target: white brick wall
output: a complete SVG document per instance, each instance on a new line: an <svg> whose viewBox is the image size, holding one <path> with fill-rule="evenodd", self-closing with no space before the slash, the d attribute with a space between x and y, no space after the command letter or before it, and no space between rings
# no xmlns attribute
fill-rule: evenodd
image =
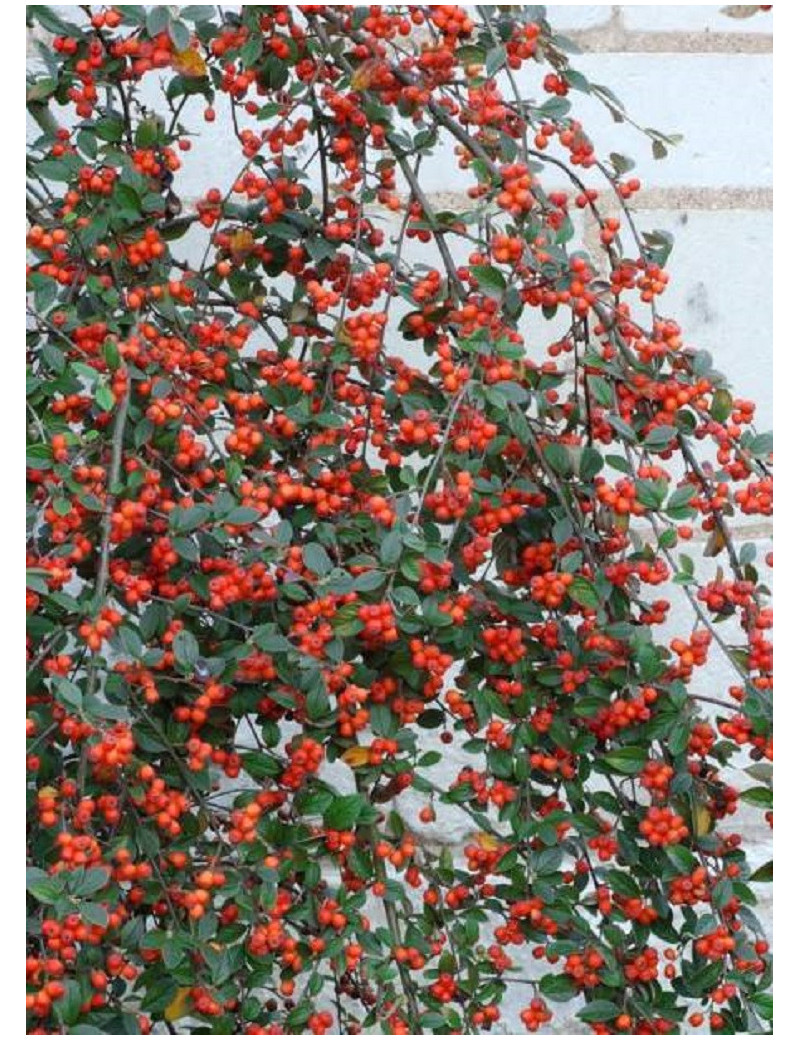
<svg viewBox="0 0 800 1040"><path fill-rule="evenodd" d="M647 187L680 187L768 186L771 182L771 60L770 55L649 53L589 53L574 57L575 66L592 82L609 86L625 105L630 116L640 125L668 134L681 134L684 138L666 159L653 159L649 143L633 125L615 123L599 100L573 91L571 96L576 117L583 120L599 155L618 151L636 160L636 173ZM541 96L539 67L528 65L526 82L520 73L524 96Z"/></svg>
<svg viewBox="0 0 800 1040"><path fill-rule="evenodd" d="M685 32L694 31L731 33L731 32L767 35L772 34L773 24L772 11L759 13L747 18L734 18L722 12L722 5L700 5L691 3L676 5L622 5L620 9L624 26L630 30L652 32L675 31Z"/></svg>
<svg viewBox="0 0 800 1040"><path fill-rule="evenodd" d="M772 424L772 281L771 276L772 214L763 210L699 210L686 208L669 211L643 211L638 215L642 227L666 229L676 237L669 267L671 281L664 298L664 310L675 317L683 327L685 342L711 351L718 368L728 375L739 396L750 397L758 406L757 418L762 429L770 429Z"/></svg>
<svg viewBox="0 0 800 1040"><path fill-rule="evenodd" d="M586 5L552 4L547 6L548 18L552 27L561 32L568 32L579 30L595 28L607 22L611 16L612 8L608 5Z"/></svg>
<svg viewBox="0 0 800 1040"><path fill-rule="evenodd" d="M663 306L683 324L687 340L712 352L741 394L755 398L765 426L771 422L771 216L765 205L772 180L771 57L762 53L680 53L680 32L668 38L669 53L587 52L574 61L593 82L609 85L641 124L684 137L663 161L653 159L648 141L631 125L614 123L599 101L574 92L575 113L585 120L601 155L613 150L632 156L645 190L637 200L641 227L664 227L676 236L670 268L672 282ZM176 191L192 200L214 184L224 190L242 167L242 156L233 143L228 109L221 105L215 124L201 123L204 100L195 97L186 105L187 123L204 127L176 178ZM716 7L677 6L621 7L622 23L638 31L707 27L718 33L725 28L738 35L743 25L758 24L763 35L770 18L735 20L715 13ZM431 192L459 193L471 184L470 174L458 169L449 140L422 164L421 180ZM612 7L557 5L549 9L553 24L585 31L608 23ZM538 65L519 78L524 96L541 96L541 70ZM148 105L158 105L158 81L150 76L144 94ZM428 249L410 246L406 254L423 262L431 255ZM553 324L536 323L543 336L555 335ZM584 49L592 43L583 32Z"/></svg>

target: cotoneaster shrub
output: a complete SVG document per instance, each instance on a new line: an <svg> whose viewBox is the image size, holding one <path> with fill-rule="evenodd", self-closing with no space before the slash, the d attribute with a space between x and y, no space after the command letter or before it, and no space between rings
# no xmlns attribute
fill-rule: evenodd
<svg viewBox="0 0 800 1040"><path fill-rule="evenodd" d="M523 987L525 1011L505 1028L536 1030L573 996L594 1033L766 1032L771 1015L769 950L751 906L771 867L750 860L735 830L739 800L771 806L771 613L760 573L772 560L732 541L730 520L771 515L770 437L753 429L753 411L662 308L668 235L637 229L631 208L640 186L624 156L600 157L570 107L575 92L596 96L619 120L627 117L615 95L574 70L540 7L280 6L27 9L41 39L41 66L29 82L28 107L37 124L29 150L28 514L28 1032L216 1034L474 1032L498 1027L506 989ZM233 183L208 183L201 198L178 196L182 173L213 120L225 120L242 168ZM470 202L442 204L426 190L426 173L438 162L467 171ZM473 837L462 853L437 850L437 813L456 805L472 819ZM703 534L720 569L712 582L699 582L680 541ZM700 694L696 678L713 654L725 656L736 683ZM669 585L691 601L693 623L671 637ZM753 760L749 790L730 787L722 767L743 753ZM409 786L426 798L418 819L400 817L395 799ZM587 249L576 229L588 213L597 248ZM646 130L657 156L671 141Z"/></svg>

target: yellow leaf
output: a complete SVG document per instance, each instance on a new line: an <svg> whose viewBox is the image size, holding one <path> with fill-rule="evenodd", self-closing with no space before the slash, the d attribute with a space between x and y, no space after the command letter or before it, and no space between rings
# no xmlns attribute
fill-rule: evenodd
<svg viewBox="0 0 800 1040"><path fill-rule="evenodd" d="M710 833L713 827L713 818L707 807L701 803L694 801L692 805L692 827L694 835L698 837L702 837Z"/></svg>
<svg viewBox="0 0 800 1040"><path fill-rule="evenodd" d="M241 229L233 234L230 239L229 247L232 258L238 262L240 262L250 254L254 245L254 238L251 232L246 229Z"/></svg>
<svg viewBox="0 0 800 1040"><path fill-rule="evenodd" d="M199 78L206 75L206 64L199 52L190 47L182 51L176 53L173 58L173 67L182 75L189 78Z"/></svg>
<svg viewBox="0 0 800 1040"><path fill-rule="evenodd" d="M379 68L381 63L378 59L370 59L362 63L353 73L351 79L351 87L355 90L364 90L369 88L374 72Z"/></svg>
<svg viewBox="0 0 800 1040"><path fill-rule="evenodd" d="M343 762L353 769L366 765L369 762L370 752L369 748L362 746L355 746L346 750L341 757Z"/></svg>
<svg viewBox="0 0 800 1040"><path fill-rule="evenodd" d="M352 339L346 327L345 323L341 322L335 327L334 334L336 342L347 347L352 346Z"/></svg>
<svg viewBox="0 0 800 1040"><path fill-rule="evenodd" d="M630 523L630 514L623 514L613 513L613 525L614 529L624 533L629 529Z"/></svg>
<svg viewBox="0 0 800 1040"><path fill-rule="evenodd" d="M190 987L180 987L177 991L176 995L172 1001L164 1011L164 1017L167 1022L172 1022L186 1016L190 1010L190 1002L189 995L191 991Z"/></svg>
<svg viewBox="0 0 800 1040"><path fill-rule="evenodd" d="M480 831L473 834L473 838L482 850L487 851L496 851L500 846L500 841L493 835L486 832Z"/></svg>

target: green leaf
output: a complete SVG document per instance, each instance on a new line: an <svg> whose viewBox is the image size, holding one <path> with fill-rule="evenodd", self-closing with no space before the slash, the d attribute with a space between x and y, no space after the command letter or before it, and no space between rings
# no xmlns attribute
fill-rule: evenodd
<svg viewBox="0 0 800 1040"><path fill-rule="evenodd" d="M650 643L646 643L636 649L635 658L641 683L649 683L656 679L663 671L665 666L656 647Z"/></svg>
<svg viewBox="0 0 800 1040"><path fill-rule="evenodd" d="M475 44L466 44L457 48L455 52L455 56L460 64L465 66L472 65L484 64L486 57L486 52L484 48Z"/></svg>
<svg viewBox="0 0 800 1040"><path fill-rule="evenodd" d="M73 171L70 165L62 160L42 160L36 164L36 171L40 177L47 181L56 182L69 182L73 175Z"/></svg>
<svg viewBox="0 0 800 1040"><path fill-rule="evenodd" d="M338 610L332 621L333 628L337 635L344 638L355 635L362 630L363 625L358 615L358 603L349 603Z"/></svg>
<svg viewBox="0 0 800 1040"><path fill-rule="evenodd" d="M251 66L262 56L264 40L262 34L252 36L241 49L240 54L240 58L242 65L246 68Z"/></svg>
<svg viewBox="0 0 800 1040"><path fill-rule="evenodd" d="M511 381L502 381L497 383L491 388L495 394L499 394L503 401L518 405L527 406L530 396L529 392L522 386L518 383Z"/></svg>
<svg viewBox="0 0 800 1040"><path fill-rule="evenodd" d="M658 265L663 267L667 262L672 251L674 243L674 239L671 233L663 230L642 233L642 237L646 245L646 250L647 258Z"/></svg>
<svg viewBox="0 0 800 1040"><path fill-rule="evenodd" d="M173 651L177 665L185 672L191 671L194 667L199 657L199 648L197 640L192 633L185 629L181 629L176 635L173 642Z"/></svg>
<svg viewBox="0 0 800 1040"><path fill-rule="evenodd" d="M489 78L493 76L505 65L506 59L506 50L504 45L498 45L490 50L486 57L486 74Z"/></svg>
<svg viewBox="0 0 800 1040"><path fill-rule="evenodd" d="M124 122L121 117L113 115L109 115L97 120L93 127L95 134L103 140L110 143L121 141L124 130Z"/></svg>
<svg viewBox="0 0 800 1040"><path fill-rule="evenodd" d="M661 480L657 481L648 479L637 479L635 482L636 496L639 502L648 509L659 510L666 496L667 488L666 482Z"/></svg>
<svg viewBox="0 0 800 1040"><path fill-rule="evenodd" d="M691 733L691 725L688 719L683 718L675 722L670 731L667 743L670 751L673 755L683 754L687 749Z"/></svg>
<svg viewBox="0 0 800 1040"><path fill-rule="evenodd" d="M609 159L618 177L621 177L635 168L635 163L630 157L615 152L609 153Z"/></svg>
<svg viewBox="0 0 800 1040"><path fill-rule="evenodd" d="M402 553L403 544L401 532L395 528L388 532L381 543L380 550L380 559L383 564L388 566L392 566L398 562Z"/></svg>
<svg viewBox="0 0 800 1040"><path fill-rule="evenodd" d="M583 450L580 457L579 470L579 475L581 479L587 482L591 481L596 475L600 473L604 465L604 459L600 452L590 446L586 446Z"/></svg>
<svg viewBox="0 0 800 1040"><path fill-rule="evenodd" d="M385 584L387 577L385 572L378 570L368 570L355 577L352 587L356 592L370 592L376 590Z"/></svg>
<svg viewBox="0 0 800 1040"><path fill-rule="evenodd" d="M728 418L732 411L733 407L733 399L731 393L725 389L718 389L715 393L711 403L710 412L713 419L718 422L723 422Z"/></svg>
<svg viewBox="0 0 800 1040"><path fill-rule="evenodd" d="M185 508L179 507L171 511L169 521L170 529L178 533L188 533L202 526L211 517L211 508L203 503Z"/></svg>
<svg viewBox="0 0 800 1040"><path fill-rule="evenodd" d="M77 37L81 35L81 30L74 24L63 20L51 7L44 5L27 5L28 14L44 28L53 34Z"/></svg>
<svg viewBox="0 0 800 1040"><path fill-rule="evenodd" d="M313 686L306 696L306 709L311 720L316 722L325 718L330 712L330 696L324 681L320 681Z"/></svg>
<svg viewBox="0 0 800 1040"><path fill-rule="evenodd" d="M362 810L367 806L362 794L350 794L352 795L336 796L323 813L323 822L325 827L335 830L350 830L361 816Z"/></svg>
<svg viewBox="0 0 800 1040"><path fill-rule="evenodd" d="M682 845L671 845L665 847L664 851L668 859L676 870L682 874L690 874L696 865L695 858L690 849Z"/></svg>
<svg viewBox="0 0 800 1040"><path fill-rule="evenodd" d="M760 1016L770 1021L773 1019L773 995L766 993L757 993L750 997L751 1004L755 1006Z"/></svg>
<svg viewBox="0 0 800 1040"><path fill-rule="evenodd" d="M52 876L40 868L28 867L26 871L26 889L35 899L42 903L51 904L55 903L64 891L65 880L60 876Z"/></svg>
<svg viewBox="0 0 800 1040"><path fill-rule="evenodd" d="M108 385L101 383L96 388L94 396L95 401L102 411L107 412L114 408L115 400L113 393Z"/></svg>
<svg viewBox="0 0 800 1040"><path fill-rule="evenodd" d="M472 265L469 269L479 288L487 295L495 299L501 299L506 289L506 282L502 273L495 267L487 265Z"/></svg>
<svg viewBox="0 0 800 1040"><path fill-rule="evenodd" d="M607 420L612 427L617 431L624 440L633 443L637 442L637 435L633 428L623 420L617 416L612 414L607 416ZM625 462L624 470L628 471L629 468ZM607 461L611 462L611 456ZM623 463L626 461L623 459Z"/></svg>
<svg viewBox="0 0 800 1040"><path fill-rule="evenodd" d="M588 1022L604 1022L616 1018L620 1013L620 1009L619 1005L607 1000L595 1000L590 1002L577 1013L577 1017L583 1021Z"/></svg>
<svg viewBox="0 0 800 1040"><path fill-rule="evenodd" d="M154 6L147 12L146 23L146 29L148 34L152 37L156 36L166 29L170 19L170 12L168 6Z"/></svg>
<svg viewBox="0 0 800 1040"><path fill-rule="evenodd" d="M57 1001L55 1006L60 1019L67 1025L74 1025L80 1016L83 1000L80 985L76 979L66 979L64 982L65 992ZM70 1030L71 1034L76 1030Z"/></svg>
<svg viewBox="0 0 800 1040"><path fill-rule="evenodd" d="M216 11L213 5L187 5L180 8L181 16L187 20L195 24L210 21L214 19Z"/></svg>
<svg viewBox="0 0 800 1040"><path fill-rule="evenodd" d="M438 728L447 720L443 710L436 708L430 708L425 710L417 717L417 724L423 728L430 729L434 729Z"/></svg>
<svg viewBox="0 0 800 1040"><path fill-rule="evenodd" d="M575 986L569 976L563 975L545 975L539 982L539 988L543 996L556 1001L567 1001L571 999L575 996L576 992Z"/></svg>
<svg viewBox="0 0 800 1040"><path fill-rule="evenodd" d="M582 576L575 576L568 589L569 596L572 600L580 605L592 610L597 610L601 605L601 600L594 586L589 580Z"/></svg>
<svg viewBox="0 0 800 1040"><path fill-rule="evenodd" d="M248 525L258 521L261 517L261 512L257 509L253 507L243 506L237 506L228 513L224 518L224 523L234 525Z"/></svg>
<svg viewBox="0 0 800 1040"><path fill-rule="evenodd" d="M773 768L772 763L764 761L756 763L746 768L745 772L755 780L771 785L773 780Z"/></svg>
<svg viewBox="0 0 800 1040"><path fill-rule="evenodd" d="M750 804L771 809L773 805L773 793L769 788L763 787L755 787L740 792L740 798L744 801Z"/></svg>
<svg viewBox="0 0 800 1040"><path fill-rule="evenodd" d="M141 203L139 195L135 189L128 184L122 183L118 183L114 190L114 203L121 209L130 209L135 213L139 213L141 209Z"/></svg>
<svg viewBox="0 0 800 1040"><path fill-rule="evenodd" d="M748 451L757 457L764 458L771 454L773 449L773 437L771 433L766 433L755 436L746 446Z"/></svg>
<svg viewBox="0 0 800 1040"><path fill-rule="evenodd" d="M664 450L676 437L677 431L674 427L666 425L659 425L650 430L643 441L645 447L659 452Z"/></svg>
<svg viewBox="0 0 800 1040"><path fill-rule="evenodd" d="M105 927L108 922L108 912L106 908L96 903L86 902L81 905L80 910L80 914L82 918L87 924Z"/></svg>
<svg viewBox="0 0 800 1040"><path fill-rule="evenodd" d="M626 775L635 775L641 772L649 757L646 749L639 747L628 746L611 752L603 756L601 761L614 772Z"/></svg>
<svg viewBox="0 0 800 1040"><path fill-rule="evenodd" d="M556 473L563 476L571 474L572 470L572 462L570 454L566 447L559 443L552 442L545 445L543 451L544 457Z"/></svg>
<svg viewBox="0 0 800 1040"><path fill-rule="evenodd" d="M262 780L275 777L280 774L281 770L280 766L276 760L265 754L258 752L244 752L241 757L242 766L247 773L255 780Z"/></svg>
<svg viewBox="0 0 800 1040"><path fill-rule="evenodd" d="M667 505L668 510L681 509L687 506L697 493L697 489L691 485L686 485L676 489L669 498Z"/></svg>
<svg viewBox="0 0 800 1040"><path fill-rule="evenodd" d="M288 639L277 630L275 624L266 624L259 627L253 630L252 637L254 644L260 649L267 653L277 653L286 652L291 649L291 644Z"/></svg>
<svg viewBox="0 0 800 1040"><path fill-rule="evenodd" d="M168 26L168 32L176 51L181 52L185 50L190 46L191 40L191 34L187 26L182 23L182 22L170 19Z"/></svg>
<svg viewBox="0 0 800 1040"><path fill-rule="evenodd" d="M307 569L318 576L323 576L329 573L333 567L333 562L323 546L318 543L311 543L305 546L302 553L304 563Z"/></svg>
<svg viewBox="0 0 800 1040"><path fill-rule="evenodd" d="M78 685L63 677L58 676L54 676L52 681L54 686L57 700L69 708L75 711L81 711L83 704L83 693Z"/></svg>
<svg viewBox="0 0 800 1040"><path fill-rule="evenodd" d="M108 871L102 868L89 868L73 887L74 894L83 897L92 895L106 887L110 881L110 876Z"/></svg>
<svg viewBox="0 0 800 1040"><path fill-rule="evenodd" d="M612 408L614 404L614 394L612 384L602 376L590 375L586 377L591 400L605 408Z"/></svg>
<svg viewBox="0 0 800 1040"><path fill-rule="evenodd" d="M136 129L134 137L136 146L140 148L149 148L157 143L159 135L159 121L154 117L147 117L140 122Z"/></svg>

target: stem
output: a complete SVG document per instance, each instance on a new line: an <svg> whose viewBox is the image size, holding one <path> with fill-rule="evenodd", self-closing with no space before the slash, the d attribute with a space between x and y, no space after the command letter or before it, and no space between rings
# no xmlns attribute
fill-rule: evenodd
<svg viewBox="0 0 800 1040"><path fill-rule="evenodd" d="M112 436L112 455L107 487L107 495L101 525L101 550L94 597L94 610L99 610L105 598L108 584L110 556L110 539L115 498L115 489L119 481L122 459L124 434L130 399L130 388L129 383L116 412ZM87 680L86 697L91 698L95 695L98 679L98 669L97 658L94 654L87 670ZM78 787L82 792L84 788L88 763L88 746L84 744L81 753L78 771Z"/></svg>
<svg viewBox="0 0 800 1040"><path fill-rule="evenodd" d="M105 597L108 583L110 555L110 540L113 512L115 501L115 489L119 482L122 460L124 435L130 400L130 388L128 385L117 408L112 435L112 455L108 478L108 491L101 524L101 553L96 585L95 600L98 607Z"/></svg>
<svg viewBox="0 0 800 1040"><path fill-rule="evenodd" d="M415 986L407 966L403 964L397 964L398 971L404 993L408 1004L410 1023L415 1033L421 1033L420 1018L420 1010L416 997ZM402 947L402 935L399 918L394 903L384 897L382 902L389 930L395 947ZM369 828L369 836L372 849L375 874L379 881L385 884L387 880L387 874L385 864L381 858L377 855L376 848L379 838L377 827L373 823Z"/></svg>

